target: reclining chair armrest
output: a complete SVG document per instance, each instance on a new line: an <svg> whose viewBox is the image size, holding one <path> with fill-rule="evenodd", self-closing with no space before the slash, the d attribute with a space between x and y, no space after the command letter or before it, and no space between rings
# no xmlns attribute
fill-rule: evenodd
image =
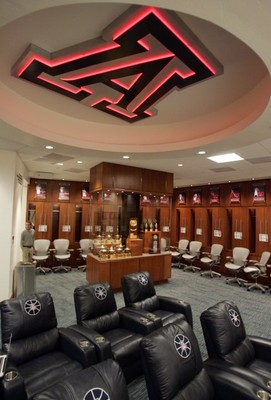
<svg viewBox="0 0 271 400"><path fill-rule="evenodd" d="M247 382L250 382L258 386L263 390L270 392L270 387L266 384L268 384L268 380L266 377L254 372L254 371L248 369L248 368L232 364L224 361L224 360L213 359L209 359L204 362L204 368L206 369L207 373L212 375L212 371L220 370L226 373L230 373L235 376L237 376Z"/></svg>
<svg viewBox="0 0 271 400"><path fill-rule="evenodd" d="M75 359L77 361L85 368L94 364L98 362L97 358L96 351L94 344L88 340L87 341L84 335L77 331L68 327L69 328L59 328L60 344L62 351L70 357L71 359Z"/></svg>
<svg viewBox="0 0 271 400"><path fill-rule="evenodd" d="M271 340L266 338L263 338L255 336L249 336L249 338L251 342L253 345L256 355L257 358L270 362L271 362Z"/></svg>
<svg viewBox="0 0 271 400"><path fill-rule="evenodd" d="M151 329L155 330L156 329L162 327L163 325L161 318L156 316L155 314L149 311L141 309L137 309L132 307L124 307L118 310L119 311L125 309L125 310L138 316L140 317L138 318L142 318L143 323L145 319L152 322L152 325L149 325Z"/></svg>
<svg viewBox="0 0 271 400"><path fill-rule="evenodd" d="M82 335L94 345L96 352L97 358L99 362L109 358L113 358L113 356L110 342L103 336L101 334L94 330L80 325L71 325L73 326L69 326L69 328L78 332Z"/></svg>
<svg viewBox="0 0 271 400"><path fill-rule="evenodd" d="M162 326L162 322L160 318L157 317L153 314L143 311L144 315L140 311L123 307L125 308L118 309L120 320L121 326L126 329L145 336L146 335L157 329L157 324L156 320L158 320L159 327ZM161 321L161 326L160 324Z"/></svg>
<svg viewBox="0 0 271 400"><path fill-rule="evenodd" d="M17 369L13 364L12 362L8 362L7 369L6 367L5 375L1 378L0 379L0 396L1 400L13 400L24 399L25 393L25 389L24 380ZM9 375L12 371L16 376L15 378L9 378Z"/></svg>
<svg viewBox="0 0 271 400"><path fill-rule="evenodd" d="M170 297L162 296L159 295L158 297L160 304L160 308L163 309L167 311L171 311L176 313L180 313L184 315L188 323L193 327L193 321L191 305L189 303L176 299Z"/></svg>
<svg viewBox="0 0 271 400"><path fill-rule="evenodd" d="M232 399L245 400L249 400L256 399L258 391L264 391L270 393L267 387L263 386L252 381L248 380L244 377L237 375L229 370L225 370L217 368L214 366L205 367L208 374L211 380L215 390L215 398L218 400L225 400Z"/></svg>

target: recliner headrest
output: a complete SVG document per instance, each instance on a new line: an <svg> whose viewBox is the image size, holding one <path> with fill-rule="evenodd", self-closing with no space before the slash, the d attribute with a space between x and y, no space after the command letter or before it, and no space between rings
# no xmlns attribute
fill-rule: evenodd
<svg viewBox="0 0 271 400"><path fill-rule="evenodd" d="M229 301L222 301L209 308L201 314L200 318L208 350L212 350L210 356L216 356L221 355L223 356L229 353L239 345L246 337L246 333L244 324L238 308L235 304Z"/></svg>
<svg viewBox="0 0 271 400"><path fill-rule="evenodd" d="M155 288L152 280L148 272L139 272L137 273L130 274L122 277L121 281L123 292L125 303L127 306L132 303L138 302L150 297L155 296L156 294Z"/></svg>
<svg viewBox="0 0 271 400"><path fill-rule="evenodd" d="M49 292L33 294L32 295L24 298L14 298L1 302L1 317L2 343L5 343L9 341L10 335L12 332L12 341L25 338L53 328L57 327L57 322L53 300Z"/></svg>
<svg viewBox="0 0 271 400"><path fill-rule="evenodd" d="M152 398L172 398L202 370L203 366L201 355L197 340L191 327L185 320L177 324L169 324L154 331L142 339L140 346L145 374L148 388L152 393Z"/></svg>
<svg viewBox="0 0 271 400"><path fill-rule="evenodd" d="M112 288L108 282L103 282L95 284L88 284L75 288L74 293L75 308L78 309L77 318L82 319L78 323L101 316L106 314L111 313L117 310L116 302Z"/></svg>

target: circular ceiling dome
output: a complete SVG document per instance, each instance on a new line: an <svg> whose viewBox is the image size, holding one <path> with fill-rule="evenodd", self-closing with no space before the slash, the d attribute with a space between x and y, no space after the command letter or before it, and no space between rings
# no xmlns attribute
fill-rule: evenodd
<svg viewBox="0 0 271 400"><path fill-rule="evenodd" d="M1 114L3 120L33 135L57 142L90 149L109 151L129 151L132 145L133 152L159 152L183 149L214 142L240 131L258 118L266 107L270 96L270 76L264 63L254 51L235 36L213 23L191 15L160 10L158 15L164 16L159 23L163 26L169 20L175 30L171 34L188 35L189 39L185 44L196 48L209 59L214 60L221 66L221 73L182 86L166 85L175 73L181 82L197 73L174 53L170 43L160 41L153 26L145 27L144 36L121 56L118 29L134 29L139 20L127 28L126 23L139 10L126 4L92 3L65 5L47 8L27 14L10 22L1 28L0 44L1 52L0 77L2 108ZM84 93L89 90L88 97L79 100L18 77L16 67L22 55L31 44L37 47L46 60L47 55L58 57L76 54L82 50L91 49L97 51L98 46L109 46L117 53L106 60L109 50L99 52L94 66L80 67L77 72L78 77L87 76L99 67L106 67L105 72L114 71L115 78L110 77L110 85L106 85L100 72L95 75L96 83L84 86ZM119 98L123 95L130 99L125 111L133 114L133 103L140 104L143 92L151 99L155 89L163 87L167 87L146 107L143 118L131 124L121 117ZM95 89L99 94L98 99L115 96L111 104L113 115L95 108L93 98L96 94ZM73 84L67 80L76 75L74 70L58 75L58 80L67 86ZM126 77L123 73L124 61L133 66ZM10 40L16 40L16 46L7 46ZM50 75L50 68L44 71ZM149 116L155 108L155 115ZM100 57L105 52L105 58Z"/></svg>

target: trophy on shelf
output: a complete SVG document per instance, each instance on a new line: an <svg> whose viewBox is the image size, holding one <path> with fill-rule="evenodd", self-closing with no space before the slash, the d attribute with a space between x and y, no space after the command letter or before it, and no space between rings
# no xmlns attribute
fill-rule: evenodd
<svg viewBox="0 0 271 400"><path fill-rule="evenodd" d="M138 237L137 232L137 227L138 223L137 218L130 218L129 225L129 238L134 239L136 239Z"/></svg>
<svg viewBox="0 0 271 400"><path fill-rule="evenodd" d="M148 231L148 222L146 218L143 220L144 228L145 229L143 230Z"/></svg>

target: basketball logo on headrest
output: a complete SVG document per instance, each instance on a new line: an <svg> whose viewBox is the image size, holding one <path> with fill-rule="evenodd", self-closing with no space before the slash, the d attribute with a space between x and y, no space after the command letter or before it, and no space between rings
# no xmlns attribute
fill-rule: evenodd
<svg viewBox="0 0 271 400"><path fill-rule="evenodd" d="M174 339L174 342L175 348L180 357L184 358L188 358L190 356L191 352L191 344L188 338L185 336L181 334L177 334Z"/></svg>
<svg viewBox="0 0 271 400"><path fill-rule="evenodd" d="M27 300L24 305L24 309L27 314L31 316L34 316L38 314L41 310L41 303L36 299L29 299L31 300Z"/></svg>
<svg viewBox="0 0 271 400"><path fill-rule="evenodd" d="M83 399L84 400L110 400L110 398L109 396L103 389L99 388L94 388L87 392Z"/></svg>
<svg viewBox="0 0 271 400"><path fill-rule="evenodd" d="M146 275L144 274L140 274L138 277L138 281L141 283L139 284L146 285L148 284L148 279Z"/></svg>
<svg viewBox="0 0 271 400"><path fill-rule="evenodd" d="M235 327L239 327L240 325L240 317L238 313L232 308L231 307L228 311L229 313L230 319L233 324Z"/></svg>
<svg viewBox="0 0 271 400"><path fill-rule="evenodd" d="M107 291L104 287L100 285L95 288L95 295L98 300L104 300L107 296Z"/></svg>

